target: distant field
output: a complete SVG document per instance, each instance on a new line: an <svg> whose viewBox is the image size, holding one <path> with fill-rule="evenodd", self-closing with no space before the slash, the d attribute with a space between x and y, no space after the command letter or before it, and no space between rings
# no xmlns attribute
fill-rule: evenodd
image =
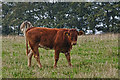
<svg viewBox="0 0 120 80"><path fill-rule="evenodd" d="M71 51L71 61L73 65L73 69L69 67L66 59L63 53L60 54L60 58L58 62L58 66L55 70L53 67L54 61L54 50L51 50L39 49L40 51L40 60L43 66L43 67L41 70L37 65L36 61L33 56L32 61L32 67L28 67L27 64L27 57L25 51L25 42L24 37L12 36L2 37L2 77L5 78L118 78L118 34L105 34L103 35L87 35L79 36L78 40L78 44L75 46L73 46L73 48Z"/></svg>

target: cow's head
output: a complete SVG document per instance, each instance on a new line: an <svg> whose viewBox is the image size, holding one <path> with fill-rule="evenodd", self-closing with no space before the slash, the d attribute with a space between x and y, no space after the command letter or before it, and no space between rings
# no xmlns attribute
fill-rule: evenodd
<svg viewBox="0 0 120 80"><path fill-rule="evenodd" d="M65 32L65 36L66 34L71 42L71 45L76 45L77 43L77 39L78 35L82 35L83 33L83 31L79 31L79 32L75 29L71 29Z"/></svg>

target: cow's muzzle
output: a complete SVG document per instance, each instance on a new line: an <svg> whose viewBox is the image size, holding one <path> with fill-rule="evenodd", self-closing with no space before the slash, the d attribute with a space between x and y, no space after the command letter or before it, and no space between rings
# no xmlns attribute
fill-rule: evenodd
<svg viewBox="0 0 120 80"><path fill-rule="evenodd" d="M76 40L75 42L72 42L72 45L76 45L77 44Z"/></svg>
<svg viewBox="0 0 120 80"><path fill-rule="evenodd" d="M73 45L76 45L78 43L73 43Z"/></svg>

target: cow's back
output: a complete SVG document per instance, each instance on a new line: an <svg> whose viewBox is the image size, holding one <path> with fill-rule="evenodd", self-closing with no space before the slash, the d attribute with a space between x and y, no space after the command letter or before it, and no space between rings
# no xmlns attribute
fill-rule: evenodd
<svg viewBox="0 0 120 80"><path fill-rule="evenodd" d="M26 33L28 34L26 35L31 44L34 43L32 44L36 43L34 44L39 44L40 47L44 47L52 49L54 45L54 42L56 34L58 30L56 29L45 28L35 27L37 28L33 28L29 29Z"/></svg>

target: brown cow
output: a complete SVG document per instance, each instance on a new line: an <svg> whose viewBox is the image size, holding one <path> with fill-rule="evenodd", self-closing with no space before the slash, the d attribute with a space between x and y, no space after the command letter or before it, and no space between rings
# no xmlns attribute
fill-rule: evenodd
<svg viewBox="0 0 120 80"><path fill-rule="evenodd" d="M77 41L78 34L81 35L84 33L81 31L78 33L79 32L75 29L60 29L52 28L54 29L48 28L32 27L30 29L29 27L26 31L26 48L27 52L26 53L28 56L28 66L31 66L31 61L33 54L34 56L37 61L39 67L41 68L42 66L40 62L39 53L38 49L39 47L53 49L55 50L55 59L54 68L58 67L57 66L57 60L58 62L60 52L65 53L66 58L68 62L69 66L73 66L72 65L70 61L70 50L72 49L72 45L76 45ZM28 50L28 42L29 44L29 45L31 49L32 50Z"/></svg>
<svg viewBox="0 0 120 80"><path fill-rule="evenodd" d="M35 54L34 55L35 59L37 60L38 64L39 67L43 67L42 66L40 62L39 55L38 47L48 48L56 50L55 51L55 62L54 67L58 66L57 65L57 62L59 58L59 54L60 52L65 53L65 55L67 59L69 66L72 66L70 60L70 50L72 49L72 45L75 45L77 43L77 39L78 33L76 30L77 29L70 29L72 30L64 29L55 29L45 28L35 27L31 27L33 28L29 28L26 32L26 37L27 43L28 41L31 49L32 49L33 53L31 52L29 55L29 61L28 65L31 66L31 60L33 54ZM82 32L79 33L82 34ZM28 46L28 44L25 45Z"/></svg>

